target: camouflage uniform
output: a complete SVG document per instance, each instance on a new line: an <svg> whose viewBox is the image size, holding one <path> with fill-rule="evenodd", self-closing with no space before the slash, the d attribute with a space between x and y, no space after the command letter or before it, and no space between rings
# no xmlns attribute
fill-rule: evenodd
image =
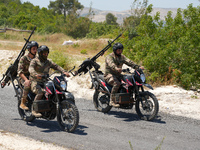
<svg viewBox="0 0 200 150"><path fill-rule="evenodd" d="M114 52L110 54L106 57L105 62L105 73L104 78L107 83L113 86L111 93L111 100L115 101L113 100L114 98L114 94L117 93L119 88L121 84L119 80L119 79L121 75L116 69L116 68L120 68L122 69L123 64L125 64L133 68L137 65L136 64L123 55L119 56L121 57L116 57L114 53Z"/></svg>
<svg viewBox="0 0 200 150"><path fill-rule="evenodd" d="M37 94L34 100L41 100L44 94L44 89L43 91L44 86L44 82L47 80L43 79L37 79L36 75L40 74L41 75L47 75L49 72L50 68L55 69L53 70L58 70L64 73L65 71L64 69L53 62L49 60L47 60L43 62L38 58L40 57L37 57L33 59L30 64L29 68L31 84L31 90L36 94Z"/></svg>
<svg viewBox="0 0 200 150"><path fill-rule="evenodd" d="M31 59L32 60L29 56L28 58L28 54L24 56L20 59L18 67L18 74L24 73L23 74L27 77L25 78L29 79L29 76L30 74L28 70L30 63ZM29 92L31 88L30 84L29 86L25 86L24 83L25 81L21 78L20 77L20 81L23 86L24 84L23 95L22 93L22 98L26 99Z"/></svg>

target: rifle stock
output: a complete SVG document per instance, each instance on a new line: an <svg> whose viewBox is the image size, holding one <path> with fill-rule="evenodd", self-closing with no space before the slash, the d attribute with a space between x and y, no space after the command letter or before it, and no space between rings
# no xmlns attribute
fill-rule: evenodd
<svg viewBox="0 0 200 150"><path fill-rule="evenodd" d="M88 72L88 69L91 69L93 65L95 68L96 69L100 67L95 61L98 57L102 56L112 45L112 43L116 42L114 41L117 40L122 34L122 33L118 35L114 40L110 42L108 40L108 45L104 48L98 53L93 57L91 59L89 58L83 61L83 62L79 67L78 71L75 72L76 76L78 74L82 74L80 73L84 72L84 74Z"/></svg>
<svg viewBox="0 0 200 150"><path fill-rule="evenodd" d="M26 42L24 45L17 58L14 62L14 63L9 66L5 74L3 74L3 78L0 80L1 86L1 88L4 88L7 83L11 80L14 80L16 78L17 74L18 64L21 58L25 53L27 45L31 37L34 32L34 31L36 28L35 26L31 33L29 37L27 38L29 39L25 39L24 37L24 39Z"/></svg>

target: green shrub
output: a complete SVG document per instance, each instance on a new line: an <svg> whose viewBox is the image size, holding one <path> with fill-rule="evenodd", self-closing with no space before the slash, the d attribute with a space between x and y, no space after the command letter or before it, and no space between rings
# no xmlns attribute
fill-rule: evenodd
<svg viewBox="0 0 200 150"><path fill-rule="evenodd" d="M55 50L56 51L51 51L49 55L49 57L52 61L60 66L66 70L67 70L71 67L70 66L69 63L70 65L68 58L66 56L65 57L61 51Z"/></svg>
<svg viewBox="0 0 200 150"><path fill-rule="evenodd" d="M83 51L82 49L80 53L83 54L87 54L87 50L85 49L83 49Z"/></svg>
<svg viewBox="0 0 200 150"><path fill-rule="evenodd" d="M72 45L73 48L77 48L81 46L77 43L76 43Z"/></svg>
<svg viewBox="0 0 200 150"><path fill-rule="evenodd" d="M149 15L151 9L147 8L148 12L142 16L140 23L137 27L136 30L139 36L135 37L128 41L128 33L124 32L125 38L121 40L124 45L124 54L131 59L137 63L142 63L151 75L149 76L150 80L157 82L157 81L161 82L170 83L174 81L173 83L180 85L186 89L193 87L198 87L200 84L200 65L199 61L200 55L200 43L197 41L200 41L200 22L198 21L200 16L200 7L193 7L190 4L187 9L184 10L178 9L175 18L172 17L172 12L168 12L167 16L165 18L165 23L160 19L159 12L154 16ZM169 68L171 68L172 72L169 72Z"/></svg>

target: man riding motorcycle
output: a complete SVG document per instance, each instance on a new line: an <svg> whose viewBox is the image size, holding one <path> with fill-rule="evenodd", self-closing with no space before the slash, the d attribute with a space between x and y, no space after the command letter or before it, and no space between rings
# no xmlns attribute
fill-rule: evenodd
<svg viewBox="0 0 200 150"><path fill-rule="evenodd" d="M132 61L123 55L122 54L124 46L120 43L115 43L113 46L113 53L110 54L106 57L105 62L105 71L104 78L107 83L113 86L112 89L110 98L110 102L109 105L115 107L120 107L120 105L115 103L115 95L118 91L119 88L121 84L120 81L119 81L122 70L123 63L135 69L138 69L139 66L137 65ZM142 69L144 69L144 67L139 67Z"/></svg>
<svg viewBox="0 0 200 150"><path fill-rule="evenodd" d="M26 105L27 97L29 92L31 88L29 77L30 74L28 70L30 63L30 61L34 58L35 58L37 52L38 44L36 41L31 41L27 44L27 48L29 52L27 55L25 55L20 59L18 67L18 73L20 78L19 80L24 87L23 90L23 92L21 100L20 108L25 110L29 110L29 109Z"/></svg>
<svg viewBox="0 0 200 150"><path fill-rule="evenodd" d="M51 68L55 70L58 70L63 73L68 77L70 77L69 73L64 70L64 69L53 62L47 59L49 52L49 48L45 45L43 45L39 47L37 51L38 51L38 56L40 57L37 57L31 61L29 68L31 84L31 89L36 95L34 101L37 100L41 100L44 94L44 88L43 90L44 84L44 82L47 80L42 78L42 76L49 74L50 67ZM40 117L42 116L41 113L37 112L33 110L32 109L32 114L36 117Z"/></svg>

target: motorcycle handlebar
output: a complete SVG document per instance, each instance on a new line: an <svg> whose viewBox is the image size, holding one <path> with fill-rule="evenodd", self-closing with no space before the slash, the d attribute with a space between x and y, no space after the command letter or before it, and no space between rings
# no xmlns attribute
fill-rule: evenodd
<svg viewBox="0 0 200 150"><path fill-rule="evenodd" d="M124 69L122 69L122 73L123 72L131 73L130 69L128 68ZM146 69L137 68L139 69L134 69L140 72L144 72L142 71Z"/></svg>
<svg viewBox="0 0 200 150"><path fill-rule="evenodd" d="M130 69L128 68L124 69L122 69L122 72L130 72Z"/></svg>
<svg viewBox="0 0 200 150"><path fill-rule="evenodd" d="M40 76L43 78L41 79L46 79L50 77L50 75L48 74Z"/></svg>
<svg viewBox="0 0 200 150"><path fill-rule="evenodd" d="M75 68L75 65L71 70L67 71L70 73L74 76L75 76L79 73L75 72L74 73L72 72Z"/></svg>

